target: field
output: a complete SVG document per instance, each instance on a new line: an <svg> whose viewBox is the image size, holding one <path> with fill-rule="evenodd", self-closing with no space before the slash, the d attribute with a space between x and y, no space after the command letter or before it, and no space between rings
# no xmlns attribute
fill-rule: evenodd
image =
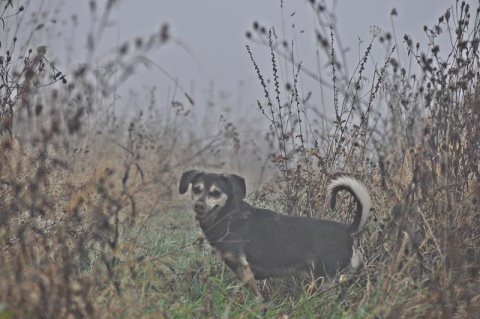
<svg viewBox="0 0 480 319"><path fill-rule="evenodd" d="M324 60L322 81L328 81L333 106L331 114L322 114L299 83L303 81L320 81L298 61L288 60L294 49L258 21L246 35L253 43L246 48L264 95L250 113L263 120L262 136L254 136L248 119L231 118L219 105L210 105L220 115L215 120L195 111L198 104L181 86L176 88L182 96L163 105L154 87L135 111L121 110L116 99L117 87L132 74L132 57L163 46L171 40L168 25L142 39L119 45L115 57L107 58L104 69L87 63L67 71L57 69L48 46L29 49L29 37L21 32L0 47L0 139L0 319L21 318L463 318L480 318L480 99L479 68L480 21L479 10L457 1L431 26L426 26L424 43L377 29L352 74L345 74L338 35L326 7L309 0L318 20L317 47ZM266 301L258 304L252 292L240 285L234 274L212 255L196 223L188 197L178 195L178 182L183 171L194 168L220 172L231 171L247 177L247 202L288 214L351 222L352 203L345 196L336 212L327 207L326 184L338 174L352 175L365 183L372 194L372 211L362 240L368 262L360 274L330 282L320 289L295 277L258 282ZM10 1L0 18L7 21L24 14L24 8ZM405 67L397 57L399 47L406 49L408 62ZM281 68L286 64L295 71L286 79L279 76ZM372 50L385 50L385 60L374 61ZM258 56L266 52L271 64L261 65ZM444 36L450 45L438 46ZM219 130L204 132L201 128L214 127ZM105 71L114 68L118 78ZM102 13L105 17L111 8L107 5Z"/></svg>

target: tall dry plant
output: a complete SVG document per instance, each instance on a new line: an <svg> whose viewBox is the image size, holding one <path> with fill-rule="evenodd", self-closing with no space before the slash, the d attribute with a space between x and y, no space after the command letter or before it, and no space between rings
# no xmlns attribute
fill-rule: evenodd
<svg viewBox="0 0 480 319"><path fill-rule="evenodd" d="M101 123L90 116L93 110L98 112L120 82L113 84L109 73L102 73L93 67L94 52L115 1L108 1L100 11L95 1L90 1L91 15L100 14L101 18L92 33L87 62L70 74L68 84L65 76L48 57L50 50L48 43L35 49L28 49L31 39L42 24L36 24L29 37L25 35L26 18L17 20L16 30L1 30L7 39L11 32L16 34L9 44L1 43L0 71L2 103L0 107L1 134L0 155L0 318L88 318L119 315L125 308L109 313L112 300L121 299L130 282L121 279L120 274L128 273L138 256L138 248L130 236L138 235L137 223L144 223L161 208L166 206L175 179L167 161L151 166L153 156L167 157L168 152L155 145L151 146L141 131L142 120L134 119L128 122L129 127L115 126L114 114ZM156 34L133 41L138 54L157 48L168 40L168 25L164 25ZM126 80L134 71L127 60L127 50L122 46L114 64L104 63L111 68L119 68L121 80ZM8 0L0 18L1 22L27 13L30 8ZM115 130L117 147L111 147L111 131L100 132L99 126ZM158 186L158 179L170 182ZM59 81L64 82L62 87L54 84ZM18 52L23 47L27 47L27 52Z"/></svg>
<svg viewBox="0 0 480 319"><path fill-rule="evenodd" d="M265 94L264 100L258 102L261 113L269 120L277 151L271 156L280 176L251 197L254 201L292 214L309 215L346 221L350 220L349 208L340 216L324 207L326 181L336 174L352 174L363 180L372 192L373 208L365 236L365 244L369 258L362 288L367 294L359 295L352 289L350 302L367 310L372 316L389 317L477 317L480 313L477 300L480 296L480 234L478 209L480 168L479 111L479 68L480 18L478 9L473 12L468 4L458 1L441 16L433 27L425 27L426 47L405 34L402 44L396 42L397 35L377 29L373 30L372 39L352 75L345 73L345 60L332 14L323 2L310 1L318 23L317 38L319 51L329 60L330 83L324 83L325 77L304 69L289 39L279 39L274 32L256 22L246 37L267 48L271 57L272 80L268 78L257 63L251 45L247 49ZM297 85L299 75L312 78L332 93L332 115L307 112L310 93L302 94ZM294 70L291 80L282 86L278 79L278 58L285 59ZM372 51L379 47L385 50L385 60L372 66L367 62L373 59ZM399 49L405 50L409 67L401 65ZM393 22L398 13L394 8L391 14ZM273 83L273 94L266 83ZM286 102L279 102L282 96L288 97ZM373 78L369 80L368 75L373 69Z"/></svg>

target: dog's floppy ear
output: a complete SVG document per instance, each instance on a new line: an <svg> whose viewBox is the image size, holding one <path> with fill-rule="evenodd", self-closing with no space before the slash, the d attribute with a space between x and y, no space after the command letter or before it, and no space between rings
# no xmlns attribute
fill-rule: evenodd
<svg viewBox="0 0 480 319"><path fill-rule="evenodd" d="M180 194L184 194L188 189L189 185L194 178L203 173L204 172L202 172L198 170L191 170L184 172L182 175L179 186L179 192Z"/></svg>
<svg viewBox="0 0 480 319"><path fill-rule="evenodd" d="M225 175L231 184L235 193L239 195L241 199L244 199L246 195L246 187L245 180L243 177L233 174L227 174Z"/></svg>

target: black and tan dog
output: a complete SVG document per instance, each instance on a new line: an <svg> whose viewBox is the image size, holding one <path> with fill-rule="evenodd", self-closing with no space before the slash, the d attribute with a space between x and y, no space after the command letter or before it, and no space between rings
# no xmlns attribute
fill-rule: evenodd
<svg viewBox="0 0 480 319"><path fill-rule="evenodd" d="M337 191L347 190L356 198L357 208L353 223L349 225L332 221L312 218L287 216L270 210L257 208L245 202L246 190L245 180L238 175L208 173L196 170L190 170L182 174L178 193L184 194L192 183L193 208L201 228L213 249L237 275L242 282L249 284L258 299L263 298L254 280L297 273L313 274L314 278L335 276L339 271L356 270L364 263L361 248L356 244L358 236L364 228L370 208L370 197L366 188L352 177L341 177L332 181L328 187L331 207L335 207Z"/></svg>

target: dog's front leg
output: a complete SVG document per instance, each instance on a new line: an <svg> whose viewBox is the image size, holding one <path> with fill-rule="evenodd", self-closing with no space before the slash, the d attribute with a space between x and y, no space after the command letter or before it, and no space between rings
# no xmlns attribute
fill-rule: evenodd
<svg viewBox="0 0 480 319"><path fill-rule="evenodd" d="M247 284L254 293L256 297L257 302L263 302L263 297L261 293L255 280L254 275L251 269L249 264L243 255L240 259L240 263L237 269L237 274L240 280L245 284Z"/></svg>
<svg viewBox="0 0 480 319"><path fill-rule="evenodd" d="M256 298L255 298L258 303L262 303L264 299L263 296L260 291L256 282L254 278L251 278L248 283L250 288L253 290L256 296Z"/></svg>
<svg viewBox="0 0 480 319"><path fill-rule="evenodd" d="M230 268L235 272L240 280L243 284L247 284L254 293L258 302L263 302L263 297L261 293L255 280L254 274L251 269L249 264L246 259L244 255L236 258L231 254L225 253L227 254L222 254L222 257Z"/></svg>

